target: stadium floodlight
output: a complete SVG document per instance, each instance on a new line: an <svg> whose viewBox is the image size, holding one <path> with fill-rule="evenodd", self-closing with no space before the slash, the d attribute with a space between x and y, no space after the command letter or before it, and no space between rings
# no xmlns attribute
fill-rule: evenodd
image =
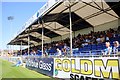
<svg viewBox="0 0 120 80"><path fill-rule="evenodd" d="M13 16L9 16L8 19L9 20L13 20L15 18Z"/></svg>
<svg viewBox="0 0 120 80"><path fill-rule="evenodd" d="M63 2L65 3L64 4L67 8L68 6L69 11L69 15L70 27L70 55L73 56L72 47L72 26L71 13L71 2L72 4L71 0L67 0Z"/></svg>
<svg viewBox="0 0 120 80"><path fill-rule="evenodd" d="M8 15L7 20L10 21L10 27L11 31L10 29L11 33L12 31L11 27L12 29L12 22L14 18L13 16L9 16ZM11 45L10 44L9 47L10 45L9 50L10 53ZM11 35L12 37L12 34ZM13 51L13 50L12 49L12 51Z"/></svg>

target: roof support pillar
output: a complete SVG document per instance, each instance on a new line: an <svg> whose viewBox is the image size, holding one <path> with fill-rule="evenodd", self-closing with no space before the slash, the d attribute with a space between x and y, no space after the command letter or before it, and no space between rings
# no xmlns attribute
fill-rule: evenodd
<svg viewBox="0 0 120 80"><path fill-rule="evenodd" d="M93 32L95 32L95 28L93 27L92 26Z"/></svg>
<svg viewBox="0 0 120 80"><path fill-rule="evenodd" d="M71 12L71 8L70 4L71 2L69 0L69 15L70 27L70 55L72 56L73 55L72 48L72 25Z"/></svg>
<svg viewBox="0 0 120 80"><path fill-rule="evenodd" d="M8 53L10 53L10 45L8 45Z"/></svg>
<svg viewBox="0 0 120 80"><path fill-rule="evenodd" d="M72 24L71 11L71 1L69 0L65 1L64 0L64 4L67 8L68 6L69 12L69 19L70 25L69 23L70 27L70 56L73 56L72 47Z"/></svg>
<svg viewBox="0 0 120 80"><path fill-rule="evenodd" d="M30 53L30 35L28 30L28 57ZM29 30L30 30L30 29L29 28Z"/></svg>
<svg viewBox="0 0 120 80"><path fill-rule="evenodd" d="M9 44L10 48L10 54L12 54L11 44L10 46Z"/></svg>
<svg viewBox="0 0 120 80"><path fill-rule="evenodd" d="M44 44L43 40L44 38L43 34L44 36L44 21L42 20L42 55L43 57L43 53L44 49L43 50L44 46L43 45Z"/></svg>
<svg viewBox="0 0 120 80"><path fill-rule="evenodd" d="M22 56L22 40L21 42L20 48L21 54Z"/></svg>
<svg viewBox="0 0 120 80"><path fill-rule="evenodd" d="M38 20L38 24L42 23L40 24L42 24L42 58L44 56L43 54L44 52L44 48L43 50L44 46L44 23L43 19L40 23L40 20Z"/></svg>

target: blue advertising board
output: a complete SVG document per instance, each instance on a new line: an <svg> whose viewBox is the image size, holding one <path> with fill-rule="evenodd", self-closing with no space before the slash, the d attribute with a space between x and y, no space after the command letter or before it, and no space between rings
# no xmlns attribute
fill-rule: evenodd
<svg viewBox="0 0 120 80"><path fill-rule="evenodd" d="M26 62L26 66L27 68L38 72L49 76L53 76L54 64L54 59L52 58L27 58Z"/></svg>

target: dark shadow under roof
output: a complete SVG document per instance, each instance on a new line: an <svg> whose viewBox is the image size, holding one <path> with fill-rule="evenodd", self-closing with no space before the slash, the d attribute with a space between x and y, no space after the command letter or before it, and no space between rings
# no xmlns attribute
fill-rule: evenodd
<svg viewBox="0 0 120 80"><path fill-rule="evenodd" d="M120 17L120 2L107 2L107 3L118 16Z"/></svg>
<svg viewBox="0 0 120 80"><path fill-rule="evenodd" d="M69 13L63 13L59 15L59 13L55 14L46 15L44 18L45 22L54 21L52 22L57 22L65 27L67 27L69 29L70 28L69 25L70 24L69 21ZM79 16L73 12L71 13L72 21L72 31L76 31L82 29L90 27L94 27L93 26Z"/></svg>
<svg viewBox="0 0 120 80"><path fill-rule="evenodd" d="M48 37L53 38L59 36L60 36L60 35L48 29L44 28L43 27L44 31L44 35ZM30 32L38 32L38 33L42 34L42 28L38 28L38 29L33 30Z"/></svg>

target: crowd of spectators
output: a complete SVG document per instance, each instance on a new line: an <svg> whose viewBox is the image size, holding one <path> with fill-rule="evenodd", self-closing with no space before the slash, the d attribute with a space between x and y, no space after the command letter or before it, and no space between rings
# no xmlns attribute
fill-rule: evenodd
<svg viewBox="0 0 120 80"><path fill-rule="evenodd" d="M73 46L71 47L76 48L81 48L87 45L96 44L96 45L102 43L106 43L106 45L109 45L112 40L115 44L114 40L115 42L116 40L119 45L118 39L120 38L120 34L119 30L110 29L106 31L102 31L94 32L92 31L88 34L83 34L85 35L78 34L78 36L74 37L73 40ZM70 39L68 38L64 39L66 40L56 41L52 41L54 42L44 44L44 52L43 52L45 56L49 55L51 53L56 53L56 52L60 53L59 56L61 53L61 52L65 54L63 55L66 55L71 52L69 52L70 50ZM41 46L37 46L39 47L34 47L30 52L32 53L29 53L34 55L37 54L38 50L42 51L41 50ZM26 54L28 53L23 52ZM107 53L106 51L105 54Z"/></svg>
<svg viewBox="0 0 120 80"><path fill-rule="evenodd" d="M117 41L112 42L114 43L113 48L110 43L111 42L107 42L105 43L106 47L103 51L103 55L106 55L117 54L119 50L118 47L119 49L119 42Z"/></svg>

